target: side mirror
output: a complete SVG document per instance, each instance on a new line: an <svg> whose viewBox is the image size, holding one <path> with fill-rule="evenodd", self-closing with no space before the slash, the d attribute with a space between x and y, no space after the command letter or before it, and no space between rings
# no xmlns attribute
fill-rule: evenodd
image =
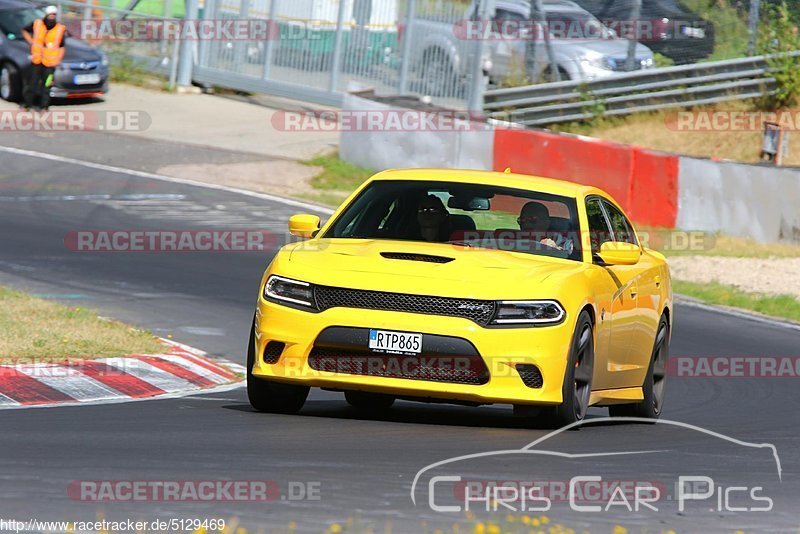
<svg viewBox="0 0 800 534"><path fill-rule="evenodd" d="M641 251L638 245L622 242L606 242L601 245L599 255L604 263L611 265L634 265L638 263L641 255Z"/></svg>
<svg viewBox="0 0 800 534"><path fill-rule="evenodd" d="M288 224L290 234L294 236L308 238L313 237L319 229L320 219L318 216L309 214L297 214L290 217Z"/></svg>

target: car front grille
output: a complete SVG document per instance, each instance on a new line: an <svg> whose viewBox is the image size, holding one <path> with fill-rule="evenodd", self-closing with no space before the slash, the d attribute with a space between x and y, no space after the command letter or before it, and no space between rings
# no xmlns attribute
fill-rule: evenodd
<svg viewBox="0 0 800 534"><path fill-rule="evenodd" d="M495 301L404 294L398 293L341 288L326 286L315 286L315 297L318 308L322 311L336 307L394 311L465 318L473 321L481 325L488 325L495 312Z"/></svg>
<svg viewBox="0 0 800 534"><path fill-rule="evenodd" d="M360 352L356 351L314 347L309 356L308 363L311 368L319 371L355 375L383 377L474 385L482 385L489 381L489 370L479 355L461 356L409 356Z"/></svg>
<svg viewBox="0 0 800 534"><path fill-rule="evenodd" d="M283 352L285 345L284 343L275 341L270 341L266 346L264 350L263 357L265 363L270 364L274 364L278 362Z"/></svg>

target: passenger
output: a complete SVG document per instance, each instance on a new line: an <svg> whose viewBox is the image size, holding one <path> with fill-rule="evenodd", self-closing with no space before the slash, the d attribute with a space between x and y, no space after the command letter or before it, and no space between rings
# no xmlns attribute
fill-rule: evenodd
<svg viewBox="0 0 800 534"><path fill-rule="evenodd" d="M449 213L440 198L434 195L428 195L420 201L418 208L417 219L419 225L422 238L426 241L433 242L446 242L449 238Z"/></svg>

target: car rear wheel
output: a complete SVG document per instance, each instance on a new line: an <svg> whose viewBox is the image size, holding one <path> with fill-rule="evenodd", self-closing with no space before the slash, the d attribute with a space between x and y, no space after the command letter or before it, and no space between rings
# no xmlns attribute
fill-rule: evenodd
<svg viewBox="0 0 800 534"><path fill-rule="evenodd" d="M21 82L19 74L19 71L16 66L7 62L0 65L0 98L7 101L12 102L20 100L21 94Z"/></svg>
<svg viewBox="0 0 800 534"><path fill-rule="evenodd" d="M609 414L614 417L636 417L652 419L657 419L661 413L664 400L666 377L666 370L669 348L669 324L666 317L662 316L658 327L651 359L647 374L642 388L644 397L641 402L633 404L613 405L609 407Z"/></svg>
<svg viewBox="0 0 800 534"><path fill-rule="evenodd" d="M560 427L583 420L588 409L591 391L594 360L594 337L592 320L588 312L582 311L578 318L573 337L562 389L563 402L558 406L550 409L543 414L546 425L553 428Z"/></svg>
<svg viewBox="0 0 800 534"><path fill-rule="evenodd" d="M266 380L253 376L252 371L255 361L256 354L255 343L255 320L250 333L247 360L247 390L249 402L254 409L261 412L292 414L298 412L304 404L309 392L309 387L291 385Z"/></svg>
<svg viewBox="0 0 800 534"><path fill-rule="evenodd" d="M394 404L395 400L393 396L389 395L357 391L345 391L345 399L350 405L359 410L372 412L381 411L388 409Z"/></svg>
<svg viewBox="0 0 800 534"><path fill-rule="evenodd" d="M426 94L432 96L453 96L458 91L458 81L449 58L445 51L439 48L432 48L425 52L423 56L423 64L421 69L422 91Z"/></svg>

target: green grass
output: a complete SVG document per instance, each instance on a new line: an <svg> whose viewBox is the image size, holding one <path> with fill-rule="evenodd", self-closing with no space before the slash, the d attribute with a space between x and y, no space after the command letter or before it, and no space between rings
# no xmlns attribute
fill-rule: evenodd
<svg viewBox="0 0 800 534"><path fill-rule="evenodd" d="M165 346L149 332L135 329L119 322L102 319L94 312L85 308L68 306L28 295L22 292L0 287L0 363L8 363L32 361L45 362L120 356L135 353L162 353Z"/></svg>
<svg viewBox="0 0 800 534"><path fill-rule="evenodd" d="M310 181L315 191L313 193L301 194L303 198L336 207L359 186L375 172L372 170L356 166L346 162L339 158L338 153L333 153L318 156L302 163L307 165L321 167L322 171Z"/></svg>
<svg viewBox="0 0 800 534"><path fill-rule="evenodd" d="M734 287L718 283L698 283L673 280L673 288L674 292L695 298L705 303L733 307L757 312L765 315L800 321L800 301L789 295L772 296L745 292Z"/></svg>

